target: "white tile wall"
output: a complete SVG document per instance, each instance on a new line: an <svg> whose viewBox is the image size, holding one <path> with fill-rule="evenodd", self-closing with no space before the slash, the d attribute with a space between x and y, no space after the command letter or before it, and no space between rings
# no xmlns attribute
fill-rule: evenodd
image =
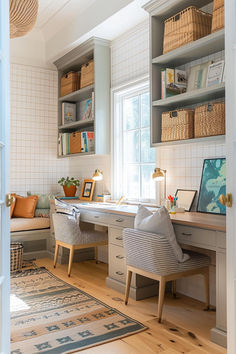
<svg viewBox="0 0 236 354"><path fill-rule="evenodd" d="M50 192L56 193L60 191L60 186L57 185L57 180L63 175L68 173L69 169L69 161L65 159L58 160L56 156L57 140L57 71L19 64L11 64L10 82L11 88L11 138L10 151L10 181L11 191L23 195L28 191L45 193Z"/></svg>

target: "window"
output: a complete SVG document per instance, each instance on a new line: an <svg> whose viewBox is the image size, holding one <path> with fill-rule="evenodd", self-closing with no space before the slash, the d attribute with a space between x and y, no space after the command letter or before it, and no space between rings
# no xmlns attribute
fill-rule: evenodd
<svg viewBox="0 0 236 354"><path fill-rule="evenodd" d="M147 81L145 84L136 85L124 90L115 92L114 95L114 116L113 135L114 141L113 148L113 183L114 197L118 199L123 194L129 201L136 201L151 202L156 200L155 184L151 177L154 170L156 158L154 148L150 148L150 122L149 89Z"/></svg>

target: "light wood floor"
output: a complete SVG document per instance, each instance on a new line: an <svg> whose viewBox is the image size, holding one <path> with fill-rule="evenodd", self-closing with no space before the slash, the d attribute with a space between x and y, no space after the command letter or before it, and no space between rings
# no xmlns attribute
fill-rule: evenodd
<svg viewBox="0 0 236 354"><path fill-rule="evenodd" d="M215 312L203 312L204 304L181 295L174 299L169 295L165 299L163 314L163 324L157 323L157 298L153 297L142 301L137 301L130 299L127 306L124 305L124 295L105 286L105 280L107 273L107 265L101 263L97 264L93 261L89 261L73 264L71 278L67 278L67 265L58 265L54 270L52 260L48 259L41 259L36 261L37 266L44 266L54 274L63 280L79 288L111 306L146 325L150 328L143 332L109 343L82 351L84 354L133 354L138 353L142 354L157 353L170 354L183 353L195 354L208 353L226 353L226 350L210 341L210 328L215 327Z"/></svg>

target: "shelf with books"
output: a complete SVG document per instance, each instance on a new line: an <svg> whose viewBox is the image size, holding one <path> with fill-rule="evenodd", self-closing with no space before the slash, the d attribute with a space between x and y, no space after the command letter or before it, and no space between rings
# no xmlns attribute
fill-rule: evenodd
<svg viewBox="0 0 236 354"><path fill-rule="evenodd" d="M87 119L89 120L85 120L77 121L73 122L62 125L61 125L57 128L61 131L68 130L75 130L75 129L94 125L94 119Z"/></svg>
<svg viewBox="0 0 236 354"><path fill-rule="evenodd" d="M58 93L63 85L63 77L70 91L72 82L67 74L71 72L76 72L81 79L78 85L83 86L87 84L88 86L58 98L58 157L80 156L96 154L102 155L110 153L109 134L110 104L110 42L102 39L93 37L72 50L54 62L58 70ZM87 67L87 75L78 74L83 71L83 67ZM92 58L94 65L88 65ZM85 148L83 145L83 140L85 140ZM83 136L87 133L87 139Z"/></svg>
<svg viewBox="0 0 236 354"><path fill-rule="evenodd" d="M182 65L187 63L210 55L220 51L224 50L224 37L225 33L224 29L217 31L188 44L166 53L152 59L152 64L155 64L163 66L169 65L170 66L177 66Z"/></svg>
<svg viewBox="0 0 236 354"><path fill-rule="evenodd" d="M225 89L225 83L220 83L220 84L191 91L187 91L187 92L163 99L154 101L152 103L153 106L162 107L175 107L178 105L190 105L199 103L219 98L224 97Z"/></svg>
<svg viewBox="0 0 236 354"><path fill-rule="evenodd" d="M67 95L60 97L59 100L61 102L66 102L64 101L71 102L76 102L87 99L87 98L91 96L91 94L94 89L94 85L90 85L90 86L85 87L79 90L73 92Z"/></svg>

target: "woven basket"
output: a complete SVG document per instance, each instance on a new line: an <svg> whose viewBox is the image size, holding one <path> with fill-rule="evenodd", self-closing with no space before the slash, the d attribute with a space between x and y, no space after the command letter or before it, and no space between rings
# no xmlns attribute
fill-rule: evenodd
<svg viewBox="0 0 236 354"><path fill-rule="evenodd" d="M61 97L71 93L78 90L80 87L79 88L80 82L80 74L81 73L72 71L61 77L60 95Z"/></svg>
<svg viewBox="0 0 236 354"><path fill-rule="evenodd" d="M191 6L178 13L165 21L164 26L164 33L163 54L188 43L194 41L211 33L211 29L212 15L211 15L200 10L193 6Z"/></svg>
<svg viewBox="0 0 236 354"><path fill-rule="evenodd" d="M24 247L22 243L18 242L14 242L10 244L10 268L11 272L14 271L20 270L22 269L23 255L23 249Z"/></svg>
<svg viewBox="0 0 236 354"><path fill-rule="evenodd" d="M194 130L193 128L194 116L194 111L189 109L181 109L183 110L179 110L167 112L163 112L162 115L162 130L161 141L169 141L189 139L193 138L193 134Z"/></svg>
<svg viewBox="0 0 236 354"><path fill-rule="evenodd" d="M81 76L80 87L82 88L93 84L94 82L94 60L90 60L87 64L82 65L81 70Z"/></svg>
<svg viewBox="0 0 236 354"><path fill-rule="evenodd" d="M224 28L224 0L214 0L213 10L212 25L212 32L214 32L223 28Z"/></svg>
<svg viewBox="0 0 236 354"><path fill-rule="evenodd" d="M205 104L200 106L195 109L194 124L194 138L202 137L220 135L225 135L225 102L216 102L214 103Z"/></svg>

